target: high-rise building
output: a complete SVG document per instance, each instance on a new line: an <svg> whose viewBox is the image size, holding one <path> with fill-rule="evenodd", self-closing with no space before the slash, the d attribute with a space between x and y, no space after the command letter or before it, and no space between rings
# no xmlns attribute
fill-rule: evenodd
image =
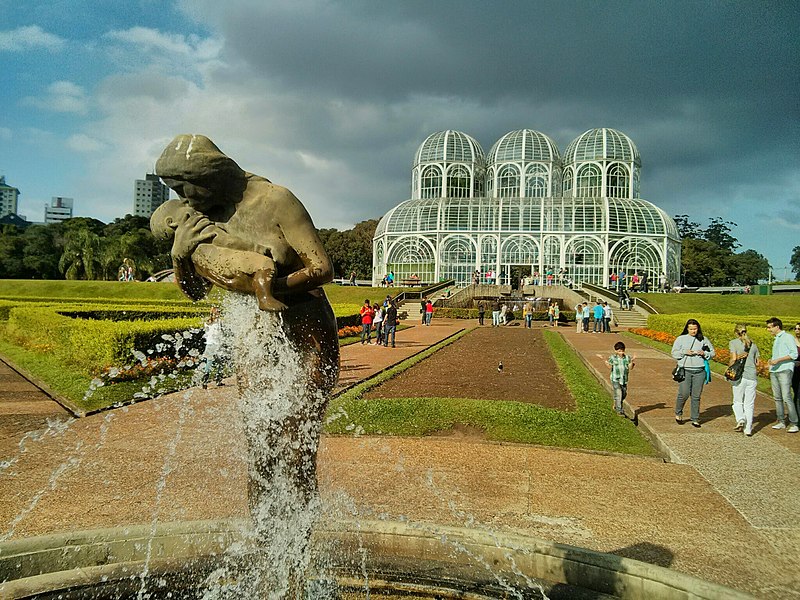
<svg viewBox="0 0 800 600"><path fill-rule="evenodd" d="M0 217L10 214L16 214L18 207L18 197L20 193L19 189L6 184L5 176L0 176Z"/></svg>
<svg viewBox="0 0 800 600"><path fill-rule="evenodd" d="M169 199L170 188L162 183L157 175L148 173L144 180L138 179L135 181L134 202L134 210L133 214L136 216L150 217L155 210L162 204Z"/></svg>
<svg viewBox="0 0 800 600"><path fill-rule="evenodd" d="M47 224L65 221L72 218L74 200L72 198L58 197L52 197L50 205L45 205L45 217L44 222Z"/></svg>

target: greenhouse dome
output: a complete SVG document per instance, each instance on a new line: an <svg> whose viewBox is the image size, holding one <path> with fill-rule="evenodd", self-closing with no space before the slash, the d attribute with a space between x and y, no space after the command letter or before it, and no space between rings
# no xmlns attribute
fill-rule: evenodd
<svg viewBox="0 0 800 600"><path fill-rule="evenodd" d="M591 129L571 142L562 158L553 139L530 128L504 134L485 156L477 141L465 133L449 130L432 134L419 146L412 165L412 198L397 205L380 220L373 241L373 283L377 285L390 270L400 282L415 274L426 284L454 278L460 285L472 282L474 272L499 274L506 285L525 276L541 277L548 271L565 273L572 282L605 283L611 271L646 274L655 282L664 274L670 282L678 278L680 259L680 241L674 221L661 209L637 196L641 161L635 145L624 133L611 129Z"/></svg>

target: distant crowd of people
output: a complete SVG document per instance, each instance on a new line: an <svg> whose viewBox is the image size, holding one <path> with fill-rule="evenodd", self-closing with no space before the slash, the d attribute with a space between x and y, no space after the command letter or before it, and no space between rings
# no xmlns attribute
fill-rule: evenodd
<svg viewBox="0 0 800 600"><path fill-rule="evenodd" d="M390 343L392 348L396 347L396 332L398 324L398 310L396 301L388 294L382 304L372 303L367 298L360 310L362 329L360 340L362 344L372 345L372 332L376 333L374 345L388 347Z"/></svg>

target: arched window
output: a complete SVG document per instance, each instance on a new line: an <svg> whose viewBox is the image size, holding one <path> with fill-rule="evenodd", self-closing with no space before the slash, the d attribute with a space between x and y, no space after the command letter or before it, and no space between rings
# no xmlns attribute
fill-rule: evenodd
<svg viewBox="0 0 800 600"><path fill-rule="evenodd" d="M461 165L453 166L448 172L447 177L447 187L446 196L452 198L468 198L470 195L470 176L467 168Z"/></svg>
<svg viewBox="0 0 800 600"><path fill-rule="evenodd" d="M572 195L573 177L573 169L569 167L564 170L563 174L562 187L562 194L564 197L568 197Z"/></svg>
<svg viewBox="0 0 800 600"><path fill-rule="evenodd" d="M602 178L599 166L592 164L582 166L577 173L576 197L601 197L601 184Z"/></svg>
<svg viewBox="0 0 800 600"><path fill-rule="evenodd" d="M530 197L539 198L548 196L548 175L547 168L543 165L531 165L527 168L525 180L525 196Z"/></svg>
<svg viewBox="0 0 800 600"><path fill-rule="evenodd" d="M472 241L468 238L459 236L455 236L445 240L440 249L440 277L447 279L455 279L456 281L466 283L471 281L472 275L476 267L476 249Z"/></svg>
<svg viewBox="0 0 800 600"><path fill-rule="evenodd" d="M607 177L607 197L612 198L629 198L630 194L628 170L623 164L615 163L608 168Z"/></svg>
<svg viewBox="0 0 800 600"><path fill-rule="evenodd" d="M406 237L393 244L390 248L387 259L387 270L395 273L397 280L408 279L412 274L416 274L422 282L435 282L435 257L431 245L420 237Z"/></svg>
<svg viewBox="0 0 800 600"><path fill-rule="evenodd" d="M421 199L441 197L441 191L442 177L440 169L435 166L427 166L423 172L421 183Z"/></svg>
<svg viewBox="0 0 800 600"><path fill-rule="evenodd" d="M513 265L538 265L539 257L539 250L535 241L532 237L520 235L516 235L508 238L504 241L501 255L501 263Z"/></svg>
<svg viewBox="0 0 800 600"><path fill-rule="evenodd" d="M520 181L519 170L513 165L504 165L499 170L497 178L498 182L497 197L520 197Z"/></svg>

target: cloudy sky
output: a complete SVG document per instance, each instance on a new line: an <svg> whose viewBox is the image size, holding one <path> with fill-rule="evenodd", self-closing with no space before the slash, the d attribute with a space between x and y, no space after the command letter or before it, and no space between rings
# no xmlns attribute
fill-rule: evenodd
<svg viewBox="0 0 800 600"><path fill-rule="evenodd" d="M712 216L734 221L742 249L752 248L765 255L782 278L793 246L800 245L800 43L800 12L795 1L539 1L217 0L158 1L154 0L0 0L0 57L4 81L0 89L0 174L21 191L20 212L38 221L50 196L75 197L76 214L108 221L132 211L133 181L151 170L164 145L177 133L205 133L243 167L290 188L304 201L318 227L348 228L360 220L376 218L409 196L411 163L415 149L432 132L451 128L471 134L487 150L510 129L533 128L553 137L561 149L586 129L611 126L632 137L643 157L641 195L672 214L686 214L704 226Z"/></svg>

